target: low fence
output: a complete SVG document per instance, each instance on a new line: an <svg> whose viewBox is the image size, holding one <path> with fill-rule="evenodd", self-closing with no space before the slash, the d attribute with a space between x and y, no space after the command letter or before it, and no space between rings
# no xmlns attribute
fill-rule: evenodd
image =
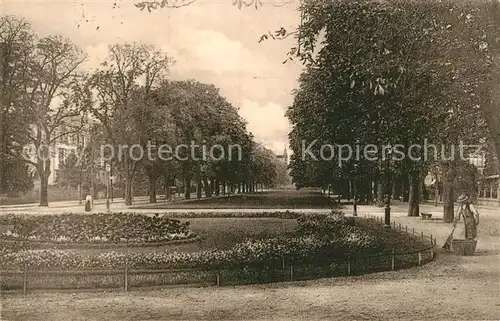
<svg viewBox="0 0 500 321"><path fill-rule="evenodd" d="M91 269L81 270L30 270L25 264L24 269L16 270L0 271L0 280L3 290L21 290L25 294L32 290L46 290L121 289L127 292L133 288L160 286L188 285L205 286L216 285L214 286L305 280L326 277L353 276L376 272L391 271L422 265L434 259L436 241L432 236L425 233L394 222L391 226L392 229L405 234L411 238L418 238L422 243L422 248L402 253L394 252L383 255L362 255L346 258L324 258L320 261L297 264L285 257L279 262L275 262L262 266L247 266L224 268L155 269L132 269L126 263L122 269L104 270ZM366 219L379 223L381 228L386 228L381 218L373 216L365 216Z"/></svg>

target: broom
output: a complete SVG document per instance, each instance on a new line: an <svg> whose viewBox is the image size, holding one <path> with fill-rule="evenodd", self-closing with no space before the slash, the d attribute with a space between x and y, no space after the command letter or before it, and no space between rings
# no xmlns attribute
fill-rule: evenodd
<svg viewBox="0 0 500 321"><path fill-rule="evenodd" d="M449 250L451 248L451 244L453 237L454 231L456 227L457 223L457 221L455 221L453 225L453 228L451 233L448 237L446 241L442 247L444 249Z"/></svg>

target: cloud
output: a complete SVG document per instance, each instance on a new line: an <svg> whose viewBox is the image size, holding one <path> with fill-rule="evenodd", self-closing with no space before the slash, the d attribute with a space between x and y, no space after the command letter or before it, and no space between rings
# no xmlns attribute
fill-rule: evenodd
<svg viewBox="0 0 500 321"><path fill-rule="evenodd" d="M171 37L167 47L169 52L176 52L175 58L177 62L173 69L178 73L184 73L198 70L201 71L209 71L214 73L214 75L221 76L228 73L234 73L255 74L269 69L270 65L268 60L264 55L257 51L252 51L244 45L241 41L230 39L221 32L210 29L188 29L186 28L176 35Z"/></svg>
<svg viewBox="0 0 500 321"><path fill-rule="evenodd" d="M240 103L239 114L248 121L247 129L254 134L256 140L262 143L272 149L280 154L287 143L287 136L290 129L290 125L285 115L283 107L270 101L266 105L261 105L254 101L244 98Z"/></svg>
<svg viewBox="0 0 500 321"><path fill-rule="evenodd" d="M108 45L121 42L142 41L159 45L177 61L171 68L172 79L184 79L193 78L206 83L211 83L220 88L222 94L234 105L240 107L240 115L248 121L248 129L253 132L256 138L274 150L281 153L286 142L289 126L283 111L292 102L291 90L296 87L296 80L301 70L300 64L282 64L288 50L295 45L293 37L280 41L270 41L259 44L257 40L262 33L284 26L297 25L299 16L294 6L275 8L266 4L258 10L245 9L239 10L228 2L212 3L199 2L187 7L173 10L160 10L150 13L139 11L132 3L121 2L118 9L106 2L69 3L61 2L48 3L10 2L4 5L5 12L23 15L32 21L35 31L43 35L55 33L69 37L89 55L88 68L97 68L106 55Z"/></svg>

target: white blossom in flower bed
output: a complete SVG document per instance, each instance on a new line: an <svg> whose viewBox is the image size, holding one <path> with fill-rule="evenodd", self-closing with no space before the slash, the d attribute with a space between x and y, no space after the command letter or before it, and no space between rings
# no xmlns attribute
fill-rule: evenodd
<svg viewBox="0 0 500 321"><path fill-rule="evenodd" d="M125 242L130 241L141 243L166 241L174 239L182 239L194 236L189 229L189 222L184 222L164 216L157 215L149 216L140 214L104 213L87 215L73 214L45 215L33 216L22 215L16 216L11 214L9 222L11 227L2 237L32 240L44 242L75 243Z"/></svg>

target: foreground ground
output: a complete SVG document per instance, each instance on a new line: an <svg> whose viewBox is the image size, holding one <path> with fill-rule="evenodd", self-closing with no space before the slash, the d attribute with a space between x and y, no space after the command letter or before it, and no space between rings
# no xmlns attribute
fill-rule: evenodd
<svg viewBox="0 0 500 321"><path fill-rule="evenodd" d="M239 286L235 287L177 288L136 291L126 294L122 292L78 293L41 293L29 294L25 299L21 295L3 294L1 320L220 320L316 320L320 319L341 320L500 320L500 303L499 236L487 234L489 227L497 222L496 217L482 220L483 231L480 235L477 255L472 257L458 257L440 252L436 261L422 267L394 272L387 272L361 276L269 285ZM395 222L434 234L440 246L450 231L449 225L435 222L426 222L416 218L406 218L401 211L393 216ZM378 212L373 207L370 212ZM361 208L363 212L370 208Z"/></svg>
<svg viewBox="0 0 500 321"><path fill-rule="evenodd" d="M3 296L2 320L160 320L291 320L316 320L320 319L341 320L498 320L500 316L498 270L492 269L498 261L499 256L484 256L465 258L443 255L438 260L424 267L401 271L380 273L359 277L328 279L304 282L252 286L195 288L180 288L126 293L86 293L70 294L66 293L32 294L24 298L20 296Z"/></svg>

